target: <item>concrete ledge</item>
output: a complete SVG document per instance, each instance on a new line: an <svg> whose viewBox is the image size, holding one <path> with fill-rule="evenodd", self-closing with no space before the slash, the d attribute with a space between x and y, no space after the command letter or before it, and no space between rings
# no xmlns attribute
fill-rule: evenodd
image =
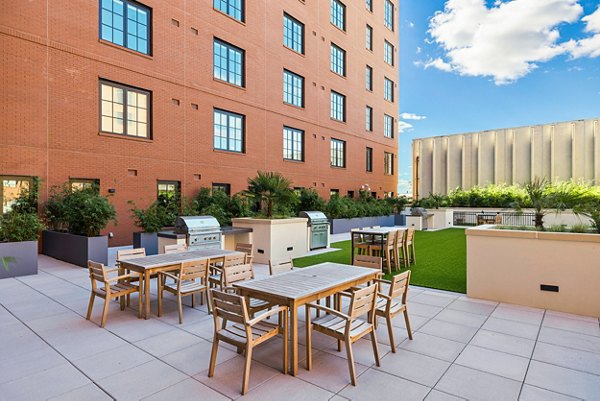
<svg viewBox="0 0 600 401"><path fill-rule="evenodd" d="M513 238L523 238L547 240L585 242L600 243L600 234L586 233L551 232L545 231L510 230L506 229L497 229L495 225L483 225L471 228L466 230L466 236L508 237Z"/></svg>

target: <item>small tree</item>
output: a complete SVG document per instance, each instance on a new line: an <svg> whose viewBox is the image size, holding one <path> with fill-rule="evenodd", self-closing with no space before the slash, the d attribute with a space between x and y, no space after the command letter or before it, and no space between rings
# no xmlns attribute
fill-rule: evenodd
<svg viewBox="0 0 600 401"><path fill-rule="evenodd" d="M284 177L279 172L265 172L259 171L256 177L248 179L248 188L244 193L250 198L255 200L259 203L261 212L269 219L273 217L273 213L275 209L292 205L297 202L297 195L291 188L291 181Z"/></svg>

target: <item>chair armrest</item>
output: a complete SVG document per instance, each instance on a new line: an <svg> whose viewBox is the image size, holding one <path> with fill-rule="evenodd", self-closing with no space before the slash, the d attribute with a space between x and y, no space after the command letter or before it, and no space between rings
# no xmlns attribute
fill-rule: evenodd
<svg viewBox="0 0 600 401"><path fill-rule="evenodd" d="M380 283L388 284L390 285L393 283L389 280L381 279L376 279L373 281Z"/></svg>
<svg viewBox="0 0 600 401"><path fill-rule="evenodd" d="M108 283L116 281L123 280L129 278L140 278L141 276L141 274L135 273L129 273L131 274L126 274L117 276L109 279L106 282Z"/></svg>
<svg viewBox="0 0 600 401"><path fill-rule="evenodd" d="M116 267L109 269L105 269L104 271L108 273L109 272L119 271L122 268L120 267Z"/></svg>
<svg viewBox="0 0 600 401"><path fill-rule="evenodd" d="M344 296L350 298L354 295L350 292L343 291L336 293L339 294L340 296ZM355 287L351 287L350 290L351 291L359 290L361 288Z"/></svg>
<svg viewBox="0 0 600 401"><path fill-rule="evenodd" d="M288 308L285 306L280 306L276 308L269 310L269 311L262 314L247 322L248 326L252 326L261 321L280 312L284 312L287 313Z"/></svg>
<svg viewBox="0 0 600 401"><path fill-rule="evenodd" d="M159 271L159 275L163 275L171 278L178 282L179 278L178 276L168 272L164 271L160 272Z"/></svg>
<svg viewBox="0 0 600 401"><path fill-rule="evenodd" d="M389 301L393 299L388 295L378 292L377 295L377 296L385 299Z"/></svg>
<svg viewBox="0 0 600 401"><path fill-rule="evenodd" d="M307 307L316 309L321 310L327 313L329 313L342 318L346 320L351 320L350 316L347 315L341 312L331 308L324 306L316 304L311 303L307 303L306 305Z"/></svg>

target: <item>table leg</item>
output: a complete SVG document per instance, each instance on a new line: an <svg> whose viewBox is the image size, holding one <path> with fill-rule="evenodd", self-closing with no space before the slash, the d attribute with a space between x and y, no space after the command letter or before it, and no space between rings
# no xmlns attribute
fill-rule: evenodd
<svg viewBox="0 0 600 401"><path fill-rule="evenodd" d="M351 263L353 266L354 262L355 246L355 235L352 231L351 234Z"/></svg>
<svg viewBox="0 0 600 401"><path fill-rule="evenodd" d="M291 374L296 377L298 373L298 311L296 303L292 303L290 310L290 325L291 347Z"/></svg>
<svg viewBox="0 0 600 401"><path fill-rule="evenodd" d="M147 269L144 274L144 295L145 311L144 315L145 319L149 319L150 313L150 273Z"/></svg>

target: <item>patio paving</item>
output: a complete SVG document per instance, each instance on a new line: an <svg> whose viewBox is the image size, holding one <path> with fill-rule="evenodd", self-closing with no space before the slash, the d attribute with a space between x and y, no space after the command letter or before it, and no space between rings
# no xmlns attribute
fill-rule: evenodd
<svg viewBox="0 0 600 401"><path fill-rule="evenodd" d="M375 366L369 342L361 339L354 347L358 380L357 387L350 386L345 352L337 353L335 341L318 333L313 334L314 358L312 371L306 371L301 361L298 378L281 374L281 341L277 339L258 347L253 357L249 393L242 399L255 400L500 400L546 401L553 400L600 400L600 327L598 319L544 310L472 299L460 294L411 287L408 307L414 331L414 341L407 339L402 316L393 321L398 350L391 354L384 320L377 330L382 366ZM221 347L214 379L206 377L212 341L213 321L205 306L185 307L183 325L178 324L176 302L167 294L164 317L157 318L154 290L151 320L138 320L134 304L121 313L117 302L111 302L106 328L100 328L101 302L97 303L90 323L84 319L90 292L87 270L40 255L39 275L0 280L0 400L223 400L240 398L243 360L228 344ZM267 275L267 266L257 265L255 269L258 277ZM300 361L304 358L304 332L300 330Z"/></svg>

